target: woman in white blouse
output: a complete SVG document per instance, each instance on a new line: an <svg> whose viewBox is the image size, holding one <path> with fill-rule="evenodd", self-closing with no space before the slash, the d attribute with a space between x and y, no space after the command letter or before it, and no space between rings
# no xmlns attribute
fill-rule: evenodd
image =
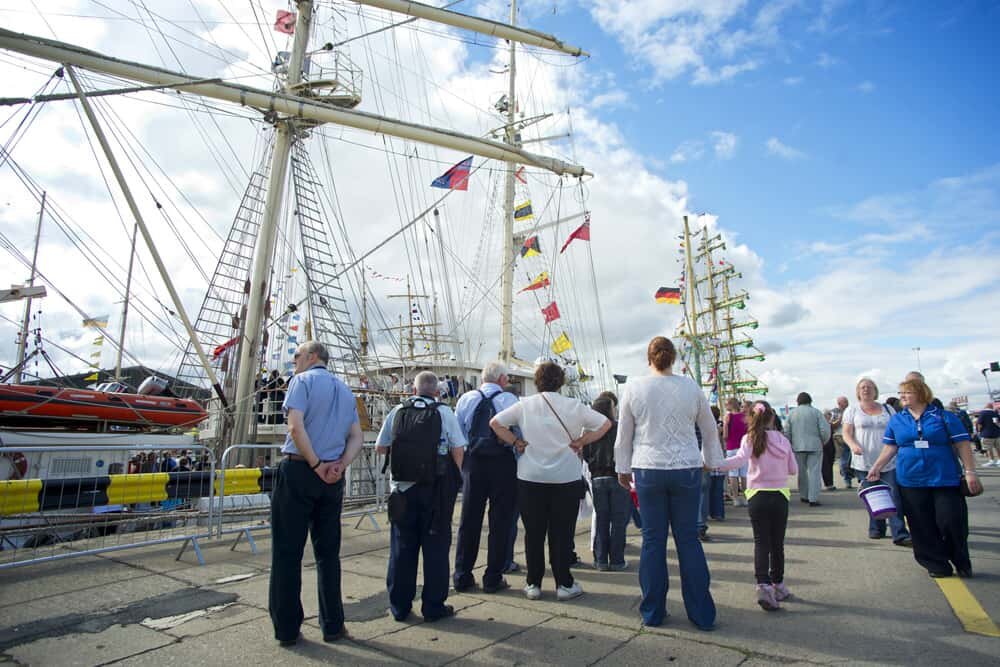
<svg viewBox="0 0 1000 667"><path fill-rule="evenodd" d="M842 432L845 443L852 452L851 466L860 484L865 484L868 473L883 449L883 436L894 410L878 401L878 388L872 379L863 376L856 385L856 393L859 403L848 407L842 415ZM913 545L901 511L891 517L888 521L894 545L908 547ZM894 458L881 470L881 481L889 486L897 508L901 508L902 503L895 477L896 462ZM872 539L880 539L886 536L887 529L886 520L869 518L868 536Z"/></svg>
<svg viewBox="0 0 1000 667"><path fill-rule="evenodd" d="M522 454L518 461L518 504L525 531L525 555L527 566L527 584L523 592L529 600L541 598L541 583L545 571L544 548L547 535L549 550L549 560L557 587L557 598L561 601L579 597L584 591L571 575L570 564L577 513L585 491L579 454L581 448L600 439L611 427L610 420L581 402L558 393L565 380L564 370L554 362L544 362L535 369L534 382L539 393L525 398L494 416L490 425L501 441L515 446ZM524 438L518 438L510 428L517 425Z"/></svg>
<svg viewBox="0 0 1000 667"><path fill-rule="evenodd" d="M710 574L697 530L702 472L704 468L717 468L723 461L716 424L706 398L698 385L690 378L672 374L676 351L671 341L657 336L649 344L647 354L651 375L628 381L619 408L619 428L615 448L616 467L620 483L627 488L634 478L642 521L643 540L639 568L639 577L642 596L640 611L644 626L660 626L667 615L666 602L668 579L666 560L666 536L672 531L679 560L683 599L689 620L702 630L714 629L716 610L709 588ZM703 439L703 448L699 450L695 429L697 424Z"/></svg>

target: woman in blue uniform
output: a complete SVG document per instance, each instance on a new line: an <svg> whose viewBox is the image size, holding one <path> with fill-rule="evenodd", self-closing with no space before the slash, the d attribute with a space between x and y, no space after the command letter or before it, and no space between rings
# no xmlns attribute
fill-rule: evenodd
<svg viewBox="0 0 1000 667"><path fill-rule="evenodd" d="M972 577L972 570L968 547L968 517L966 501L959 488L963 474L970 490L975 493L982 488L975 471L975 460L971 450L970 437L956 415L931 405L933 396L929 387L920 379L903 381L898 390L903 409L891 418L883 438L884 448L867 475L870 482L879 480L882 468L895 454L897 458L896 477L902 502L902 509L910 528L915 559L934 577L950 577L954 569L960 577Z"/></svg>

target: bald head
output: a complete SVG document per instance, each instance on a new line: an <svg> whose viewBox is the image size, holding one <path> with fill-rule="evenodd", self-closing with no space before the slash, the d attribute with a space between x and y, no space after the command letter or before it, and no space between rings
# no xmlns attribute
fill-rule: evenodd
<svg viewBox="0 0 1000 667"><path fill-rule="evenodd" d="M839 396L836 400L838 408L842 410L846 409L849 403L847 397L843 396Z"/></svg>

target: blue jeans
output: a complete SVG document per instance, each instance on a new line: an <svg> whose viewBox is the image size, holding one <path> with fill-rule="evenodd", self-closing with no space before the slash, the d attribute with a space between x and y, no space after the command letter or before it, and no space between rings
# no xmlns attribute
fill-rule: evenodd
<svg viewBox="0 0 1000 667"><path fill-rule="evenodd" d="M710 576L702 545L698 539L697 528L702 472L701 467L675 470L637 469L633 471L643 522L643 540L640 559L639 576L642 598L640 609L643 623L648 626L660 626L667 614L666 601L668 586L668 575L666 557L666 540L668 532L672 531L679 562L683 598L688 619L702 630L712 629L715 622L716 608L709 589Z"/></svg>
<svg viewBox="0 0 1000 667"><path fill-rule="evenodd" d="M840 457L839 464L841 475L844 480L846 486L850 487L854 477L851 466L852 458L852 453L850 448L843 439L841 435L833 435L835 447L839 447L839 455Z"/></svg>
<svg viewBox="0 0 1000 667"><path fill-rule="evenodd" d="M698 529L707 529L707 521L709 517L716 519L724 519L725 515L724 504L724 490L726 477L722 475L715 475L705 470L702 480Z"/></svg>
<svg viewBox="0 0 1000 667"><path fill-rule="evenodd" d="M903 518L902 501L894 470L880 472L880 480L890 487L892 497L897 509L897 513L887 520L893 541L898 542L911 536L910 535ZM887 519L875 519L869 518L869 536L878 535L882 536L886 535ZM864 484L867 478L867 471L854 470L859 484Z"/></svg>
<svg viewBox="0 0 1000 667"><path fill-rule="evenodd" d="M629 492L619 484L617 477L600 477L592 479L591 487L595 516L594 560L596 565L621 565L625 563L624 553L626 538L626 528L630 515L632 504Z"/></svg>

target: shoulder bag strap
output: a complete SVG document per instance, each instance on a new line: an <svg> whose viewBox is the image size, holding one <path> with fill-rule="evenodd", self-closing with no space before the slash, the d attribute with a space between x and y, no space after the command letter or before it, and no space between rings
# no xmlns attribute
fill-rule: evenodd
<svg viewBox="0 0 1000 667"><path fill-rule="evenodd" d="M545 402L549 408L552 413L554 414L566 433L572 443L574 438L559 415L558 414L543 393L538 394Z"/></svg>

